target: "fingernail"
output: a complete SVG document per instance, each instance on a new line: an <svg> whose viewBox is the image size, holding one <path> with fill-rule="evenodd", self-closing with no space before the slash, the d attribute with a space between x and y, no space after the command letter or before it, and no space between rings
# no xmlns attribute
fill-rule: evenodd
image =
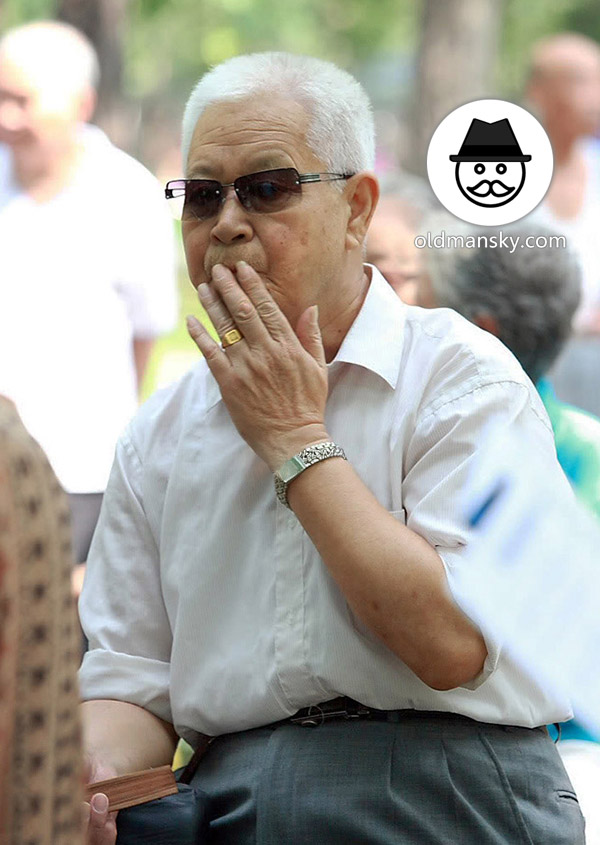
<svg viewBox="0 0 600 845"><path fill-rule="evenodd" d="M209 287L207 283L201 283L198 287L198 292L199 296L203 299L207 298L209 295L210 291Z"/></svg>
<svg viewBox="0 0 600 845"><path fill-rule="evenodd" d="M108 810L109 802L107 797L104 793L100 793L93 796L91 801L91 805L94 811L98 813L103 813Z"/></svg>
<svg viewBox="0 0 600 845"><path fill-rule="evenodd" d="M248 280L251 278L251 269L249 265L244 261L240 261L236 263L236 268L238 276L243 280L245 279Z"/></svg>
<svg viewBox="0 0 600 845"><path fill-rule="evenodd" d="M186 324L188 328L188 329L197 327L200 325L199 322L194 316L189 315L187 316L186 317Z"/></svg>
<svg viewBox="0 0 600 845"><path fill-rule="evenodd" d="M218 280L222 280L227 277L227 273L226 268L222 265L218 264L213 267L212 271L212 275L213 279Z"/></svg>
<svg viewBox="0 0 600 845"><path fill-rule="evenodd" d="M312 307L313 309L313 313L312 315L315 322L316 323L318 323L319 317L319 308L317 304L316 304Z"/></svg>

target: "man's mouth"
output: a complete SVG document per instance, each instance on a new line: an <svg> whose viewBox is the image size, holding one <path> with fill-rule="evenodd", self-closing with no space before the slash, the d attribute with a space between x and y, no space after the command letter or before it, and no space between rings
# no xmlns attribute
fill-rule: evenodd
<svg viewBox="0 0 600 845"><path fill-rule="evenodd" d="M478 182L474 187L467 187L468 191L476 196L481 198L489 196L491 194L496 197L500 198L506 196L512 192L515 188L507 186L499 180L490 181L485 179Z"/></svg>

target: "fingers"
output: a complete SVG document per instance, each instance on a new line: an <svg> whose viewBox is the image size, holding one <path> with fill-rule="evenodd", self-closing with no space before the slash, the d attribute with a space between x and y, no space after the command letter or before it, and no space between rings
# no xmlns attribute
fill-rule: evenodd
<svg viewBox="0 0 600 845"><path fill-rule="evenodd" d="M205 283L201 283L198 288L198 295L200 300L219 336L222 337L228 331L235 328L235 323L231 315L225 306L218 292Z"/></svg>
<svg viewBox="0 0 600 845"><path fill-rule="evenodd" d="M186 322L189 335L205 358L210 370L217 380L225 376L231 368L232 364L224 350L216 343L202 324L194 316L187 316Z"/></svg>
<svg viewBox="0 0 600 845"><path fill-rule="evenodd" d="M305 310L300 317L296 329L296 334L302 346L322 367L326 368L326 360L319 323L318 310L318 306L314 305Z"/></svg>
<svg viewBox="0 0 600 845"><path fill-rule="evenodd" d="M89 805L85 803L84 807L89 807L89 812L87 832L87 845L115 845L117 833L116 820L116 812L112 813L108 813L109 802L107 796L102 793L98 793L93 796Z"/></svg>
<svg viewBox="0 0 600 845"><path fill-rule="evenodd" d="M263 345L269 336L266 328L253 304L240 285L232 272L220 264L213 268L213 282L212 287L205 284L199 286L198 292L202 303L221 338L230 330L234 328L239 329L247 343L254 345Z"/></svg>
<svg viewBox="0 0 600 845"><path fill-rule="evenodd" d="M236 267L236 274L222 265L216 265L213 269L213 281L212 290L207 286L200 286L199 291L202 303L208 312L221 337L229 329L235 326L243 333L244 337L250 345L263 345L268 338L277 340L294 336L289 323L272 297L260 276L247 262L237 262Z"/></svg>
<svg viewBox="0 0 600 845"><path fill-rule="evenodd" d="M273 338L279 338L283 334L289 333L290 325L271 295L267 287L257 272L246 262L241 261L236 264L237 279L249 298L266 329Z"/></svg>

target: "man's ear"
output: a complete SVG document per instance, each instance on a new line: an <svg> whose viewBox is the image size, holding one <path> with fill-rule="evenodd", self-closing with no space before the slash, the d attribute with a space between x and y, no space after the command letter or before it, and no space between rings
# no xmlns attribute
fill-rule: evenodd
<svg viewBox="0 0 600 845"><path fill-rule="evenodd" d="M500 337L500 328L498 322L495 317L487 313L481 313L476 315L472 318L472 322L480 328L488 332L496 337Z"/></svg>
<svg viewBox="0 0 600 845"><path fill-rule="evenodd" d="M348 181L346 189L349 208L349 215L346 236L346 249L349 251L362 246L372 217L379 198L379 185L376 176L369 172L361 172L352 177Z"/></svg>
<svg viewBox="0 0 600 845"><path fill-rule="evenodd" d="M97 102L97 95L95 90L91 86L87 86L81 94L80 97L78 111L78 120L83 123L86 123L90 121L94 113Z"/></svg>

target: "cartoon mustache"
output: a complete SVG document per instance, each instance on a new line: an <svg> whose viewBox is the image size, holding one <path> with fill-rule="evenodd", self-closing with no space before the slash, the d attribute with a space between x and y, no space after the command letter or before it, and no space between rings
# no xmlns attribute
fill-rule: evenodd
<svg viewBox="0 0 600 845"><path fill-rule="evenodd" d="M467 187L467 190L479 197L485 197L491 194L496 197L504 197L515 189L506 185L500 180L495 180L491 181L483 179L474 186L472 187ZM482 186L487 186L487 190L481 191ZM499 186L500 190L496 190L494 186Z"/></svg>

